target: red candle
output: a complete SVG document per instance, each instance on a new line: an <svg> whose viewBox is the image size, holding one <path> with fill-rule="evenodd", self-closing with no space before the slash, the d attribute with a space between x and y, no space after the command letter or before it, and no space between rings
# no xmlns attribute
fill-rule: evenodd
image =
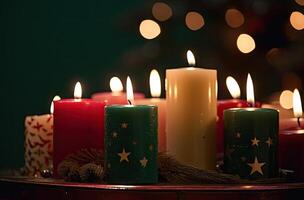
<svg viewBox="0 0 304 200"><path fill-rule="evenodd" d="M296 118L289 121L288 126L279 126L283 129L280 130L279 139L280 144L279 145L280 167L283 169L287 169L295 171L296 177L299 179L304 179L304 131L303 126L299 118L302 116L302 111L301 98L299 93L296 88L293 95L293 106L294 114Z"/></svg>
<svg viewBox="0 0 304 200"><path fill-rule="evenodd" d="M89 148L93 148L103 150L104 146L104 109L105 103L100 101L95 101L88 99L81 99L81 85L77 83L75 89L75 94L74 92L75 99L67 99L54 102L54 157L53 155L54 163L54 170L55 176L57 173L57 168L60 163L64 158L70 154L75 152L81 149ZM78 87L80 90L77 92Z"/></svg>
<svg viewBox="0 0 304 200"><path fill-rule="evenodd" d="M119 78L115 77L112 77L110 81L110 87L112 92L102 92L93 94L91 98L94 100L98 101L102 101L106 103L108 105L112 105L116 104L119 105L123 105L128 104L127 99L126 93L122 92L123 90L123 86ZM142 93L134 93L134 98L137 99L144 99L145 97L146 96Z"/></svg>
<svg viewBox="0 0 304 200"><path fill-rule="evenodd" d="M234 78L230 76L229 75L226 79L226 84L228 89L230 93L234 99L224 100L219 100L217 103L217 117L218 115L217 122L217 133L216 137L217 153L220 157L222 153L223 155L224 147L224 133L223 114L224 110L232 108L250 107L248 106L250 106L248 102L243 100L238 99L240 96L240 88L238 84Z"/></svg>

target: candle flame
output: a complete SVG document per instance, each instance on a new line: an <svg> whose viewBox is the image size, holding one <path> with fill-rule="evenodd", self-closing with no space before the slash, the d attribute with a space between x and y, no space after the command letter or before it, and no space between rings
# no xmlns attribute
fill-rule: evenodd
<svg viewBox="0 0 304 200"><path fill-rule="evenodd" d="M81 99L82 97L82 88L80 82L77 82L75 86L74 93L74 98L77 99Z"/></svg>
<svg viewBox="0 0 304 200"><path fill-rule="evenodd" d="M121 80L117 77L112 77L110 80L110 85L111 91L115 93L122 92L123 90L123 86Z"/></svg>
<svg viewBox="0 0 304 200"><path fill-rule="evenodd" d="M296 118L300 118L302 115L302 106L301 99L298 89L295 89L293 93L293 111L294 115Z"/></svg>
<svg viewBox="0 0 304 200"><path fill-rule="evenodd" d="M240 98L241 92L240 93L240 88L237 82L232 76L228 76L226 79L226 85L231 95L234 99L236 98Z"/></svg>
<svg viewBox="0 0 304 200"><path fill-rule="evenodd" d="M132 83L130 78L128 75L126 83L127 99L131 104L133 104L134 98Z"/></svg>
<svg viewBox="0 0 304 200"><path fill-rule="evenodd" d="M247 101L252 104L254 105L255 101L254 94L254 88L252 79L249 73L248 72L247 80L246 89L247 97Z"/></svg>
<svg viewBox="0 0 304 200"><path fill-rule="evenodd" d="M189 66L195 66L196 62L195 63L195 58L191 50L188 50L187 53L187 59Z"/></svg>
<svg viewBox="0 0 304 200"><path fill-rule="evenodd" d="M153 69L150 74L150 78L149 80L150 84L150 88L151 96L157 98L161 96L161 82L159 74L157 70Z"/></svg>
<svg viewBox="0 0 304 200"><path fill-rule="evenodd" d="M56 101L61 100L60 96L56 95L53 99L51 103L50 109L50 113L53 114L54 112L54 101Z"/></svg>

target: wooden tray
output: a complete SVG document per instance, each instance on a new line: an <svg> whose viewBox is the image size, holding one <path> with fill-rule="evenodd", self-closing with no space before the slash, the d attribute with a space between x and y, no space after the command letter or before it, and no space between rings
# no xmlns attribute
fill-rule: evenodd
<svg viewBox="0 0 304 200"><path fill-rule="evenodd" d="M53 199L57 200L64 199L72 199L95 200L103 199L107 200L142 199L146 200L155 199L159 200L202 199L215 199L219 200L226 199L234 200L239 199L269 199L273 200L280 199L303 199L304 195L304 183L261 184L231 185L139 185L115 185L99 184L73 183L65 182L61 180L23 177L0 177L0 200L19 199L28 199L32 200L39 199Z"/></svg>

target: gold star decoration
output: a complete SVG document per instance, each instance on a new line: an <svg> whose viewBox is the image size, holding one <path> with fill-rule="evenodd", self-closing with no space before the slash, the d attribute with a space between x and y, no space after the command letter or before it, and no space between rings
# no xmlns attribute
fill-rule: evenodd
<svg viewBox="0 0 304 200"><path fill-rule="evenodd" d="M121 128L127 129L126 128L128 127L128 123L123 123L121 124Z"/></svg>
<svg viewBox="0 0 304 200"><path fill-rule="evenodd" d="M241 135L238 131L238 133L236 133L236 137L239 138L241 137Z"/></svg>
<svg viewBox="0 0 304 200"><path fill-rule="evenodd" d="M253 147L255 145L258 146L258 143L261 141L259 140L255 137L253 137L255 138L251 140L252 144Z"/></svg>
<svg viewBox="0 0 304 200"><path fill-rule="evenodd" d="M118 156L120 156L120 162L124 161L124 160L128 162L129 162L128 156L132 153L130 152L126 152L124 148L123 149L122 153L118 153Z"/></svg>
<svg viewBox="0 0 304 200"><path fill-rule="evenodd" d="M269 136L268 139L266 142L268 145L269 148L273 143L273 141Z"/></svg>
<svg viewBox="0 0 304 200"><path fill-rule="evenodd" d="M149 145L149 150L152 151L153 151L153 145L151 145L153 144Z"/></svg>
<svg viewBox="0 0 304 200"><path fill-rule="evenodd" d="M259 163L257 157L255 157L254 163L246 163L252 168L251 171L250 175L251 175L256 172L261 173L259 174L263 175L262 166L266 164L264 163Z"/></svg>
<svg viewBox="0 0 304 200"><path fill-rule="evenodd" d="M142 167L145 168L147 164L148 160L147 161L146 157L142 157L144 158L138 162L140 162Z"/></svg>
<svg viewBox="0 0 304 200"><path fill-rule="evenodd" d="M113 138L117 138L118 134L117 132L113 132L112 134Z"/></svg>

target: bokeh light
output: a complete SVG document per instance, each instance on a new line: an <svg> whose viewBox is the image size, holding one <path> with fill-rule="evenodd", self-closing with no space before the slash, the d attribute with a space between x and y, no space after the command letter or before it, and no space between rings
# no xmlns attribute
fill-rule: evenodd
<svg viewBox="0 0 304 200"><path fill-rule="evenodd" d="M239 10L235 9L228 9L225 14L225 18L226 22L230 27L235 28L239 27L243 24L245 20L243 15Z"/></svg>
<svg viewBox="0 0 304 200"><path fill-rule="evenodd" d="M293 92L289 90L285 90L281 93L279 101L281 106L285 109L291 109L293 106Z"/></svg>
<svg viewBox="0 0 304 200"><path fill-rule="evenodd" d="M161 32L161 29L157 22L153 21L154 20L146 19L148 20L143 20L140 24L139 29L140 33L144 38L149 39L153 39L157 37Z"/></svg>
<svg viewBox="0 0 304 200"><path fill-rule="evenodd" d="M304 0L295 0L296 3L302 6L304 6Z"/></svg>
<svg viewBox="0 0 304 200"><path fill-rule="evenodd" d="M197 12L195 12L191 11L193 12L188 12L185 19L186 26L191 30L195 31L201 29L204 25L204 19L202 15Z"/></svg>
<svg viewBox="0 0 304 200"><path fill-rule="evenodd" d="M301 30L304 29L304 15L301 13L297 11L295 11L291 13L290 18L290 22L293 28L297 30Z"/></svg>
<svg viewBox="0 0 304 200"><path fill-rule="evenodd" d="M172 17L173 12L172 11L171 7L167 4L162 2L157 2L153 5L152 9L152 13L155 18L160 21L165 21L169 19L171 17Z"/></svg>
<svg viewBox="0 0 304 200"><path fill-rule="evenodd" d="M243 53L249 53L255 49L255 43L254 39L249 35L247 34L240 34L237 40L237 46L239 50Z"/></svg>

